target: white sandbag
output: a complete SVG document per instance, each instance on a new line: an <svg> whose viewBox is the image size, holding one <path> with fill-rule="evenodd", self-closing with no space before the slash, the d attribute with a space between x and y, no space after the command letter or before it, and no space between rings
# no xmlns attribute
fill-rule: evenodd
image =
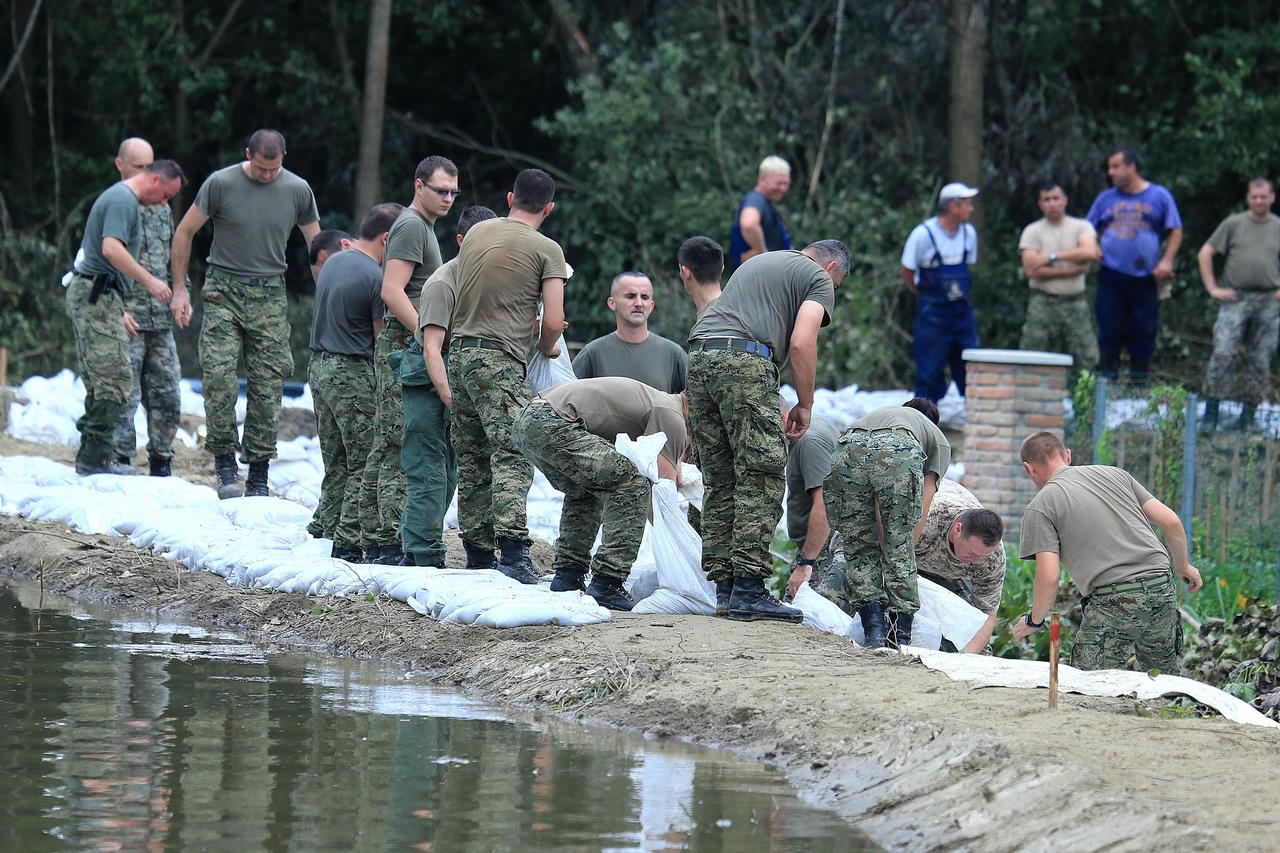
<svg viewBox="0 0 1280 853"><path fill-rule="evenodd" d="M559 355L554 359L550 359L539 351L535 351L528 364L526 377L528 385L533 394L537 395L556 385L576 380L568 353L568 348L562 334L559 340Z"/></svg>
<svg viewBox="0 0 1280 853"><path fill-rule="evenodd" d="M25 456L0 457L0 481L28 482L34 485L46 486L74 484L78 479L72 468L43 457Z"/></svg>
<svg viewBox="0 0 1280 853"><path fill-rule="evenodd" d="M283 531L290 528L305 527L311 520L312 512L300 505L277 497L242 497L222 500L223 514L238 527L256 530ZM305 541L305 530L302 538L294 537L297 542Z"/></svg>
<svg viewBox="0 0 1280 853"><path fill-rule="evenodd" d="M923 621L931 641L935 630L958 648L963 648L986 622L988 616L980 610L970 605L958 596L926 578L920 577L918 583L921 606L913 626L913 645L923 645L927 648L939 648L940 642L922 644L916 642L916 626Z"/></svg>
<svg viewBox="0 0 1280 853"><path fill-rule="evenodd" d="M803 625L826 632L847 637L851 624L855 621L835 604L812 589L807 581L799 586L793 599L792 604L804 613Z"/></svg>
<svg viewBox="0 0 1280 853"><path fill-rule="evenodd" d="M643 599L636 603L631 612L646 614L685 615L715 615L715 605L707 605L704 601L693 599L683 594L670 589L659 588Z"/></svg>
<svg viewBox="0 0 1280 853"><path fill-rule="evenodd" d="M529 602L513 600L489 608L476 618L474 624L487 627L500 628L549 624L565 626L577 626L597 623L609 619L609 612L595 603L592 599L577 593L548 593L544 599ZM570 600L570 595L577 601Z"/></svg>
<svg viewBox="0 0 1280 853"><path fill-rule="evenodd" d="M651 596L658 588L657 567L652 548L652 525L646 522L645 530L637 557L624 584L624 588L634 601L639 602Z"/></svg>

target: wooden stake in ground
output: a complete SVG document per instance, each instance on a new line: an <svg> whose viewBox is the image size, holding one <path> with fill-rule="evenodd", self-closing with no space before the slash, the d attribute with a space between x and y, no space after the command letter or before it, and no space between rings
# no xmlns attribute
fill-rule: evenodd
<svg viewBox="0 0 1280 853"><path fill-rule="evenodd" d="M0 346L0 389L8 386L8 351L6 347Z"/></svg>
<svg viewBox="0 0 1280 853"><path fill-rule="evenodd" d="M1060 627L1060 617L1058 613L1053 613L1051 618L1050 631L1050 648L1048 700L1049 709L1056 709L1057 703L1059 673Z"/></svg>

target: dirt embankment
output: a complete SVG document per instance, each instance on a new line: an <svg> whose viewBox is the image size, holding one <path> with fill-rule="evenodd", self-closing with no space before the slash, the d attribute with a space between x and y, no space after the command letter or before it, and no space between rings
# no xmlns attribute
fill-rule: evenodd
<svg viewBox="0 0 1280 853"><path fill-rule="evenodd" d="M1220 721L1155 719L1137 716L1134 701L1065 697L1058 712L1047 711L1043 692L969 688L904 658L862 651L835 637L789 626L733 623L712 618L623 615L606 624L574 629L547 627L499 630L439 624L396 602L315 598L231 588L218 576L183 571L116 538L75 534L60 526L0 516L0 574L42 579L48 592L227 627L274 642L307 644L338 655L394 661L483 696L647 732L719 745L782 769L805 797L840 813L887 847L915 849L1269 849L1280 835L1274 772L1280 764L1280 736Z"/></svg>

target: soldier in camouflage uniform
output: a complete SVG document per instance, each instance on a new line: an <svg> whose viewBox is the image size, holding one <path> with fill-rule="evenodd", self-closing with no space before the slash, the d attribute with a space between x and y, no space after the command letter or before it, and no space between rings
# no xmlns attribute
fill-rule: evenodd
<svg viewBox="0 0 1280 853"><path fill-rule="evenodd" d="M691 331L687 392L693 442L703 472L705 490L701 526L704 570L717 589L717 614L744 621L766 619L799 623L804 614L774 600L763 585L772 570L771 539L781 513L787 452L785 438L799 439L808 428L811 415L818 328L830 322L835 289L849 273L848 250L837 240L823 240L802 250L769 252L747 260L733 274L720 297L705 308ZM790 360L799 401L787 414L785 433L778 407L779 372Z"/></svg>
<svg viewBox="0 0 1280 853"><path fill-rule="evenodd" d="M134 414L140 402L145 406L150 474L154 476L170 476L173 444L180 421L180 389L181 369L172 330L173 318L169 308L141 287L134 287L125 298L126 309L132 316L139 333L128 341L128 356L133 379L130 392L115 429L114 446L118 462L128 465L136 447ZM138 262L153 276L167 282L170 271L170 245L173 232L172 211L167 203L141 207L143 238ZM123 179L131 177L152 161L151 147L142 140L132 139L122 143L115 164Z"/></svg>
<svg viewBox="0 0 1280 853"><path fill-rule="evenodd" d="M862 620L866 645L874 647L909 645L914 614L919 608L914 542L918 540L939 480L944 476L950 460L950 444L936 425L938 408L925 398L915 398L904 405L880 408L859 419L841 436L824 490L831 526L842 533L847 564L843 579L829 574L818 591Z"/></svg>
<svg viewBox="0 0 1280 853"><path fill-rule="evenodd" d="M1214 350L1207 369L1205 429L1217 428L1219 399L1239 399L1245 407L1234 429L1245 429L1252 425L1257 406L1267 395L1271 386L1270 365L1280 339L1280 218L1270 212L1276 196L1270 181L1262 177L1250 182L1247 195L1248 211L1232 215L1222 222L1199 251L1198 259L1205 289L1220 305L1214 329ZM1225 286L1218 286L1212 262L1217 253L1226 257L1222 278Z"/></svg>
<svg viewBox="0 0 1280 853"><path fill-rule="evenodd" d="M1035 590L1029 612L1009 626L1015 639L1024 639L1042 626L1055 602L1062 567L1085 597L1083 617L1071 654L1071 664L1082 669L1127 669L1133 656L1138 670L1177 674L1180 668L1181 627L1173 578L1176 572L1193 593L1202 586L1199 571L1189 563L1185 532L1177 515L1126 472L1108 465L1070 466L1071 455L1056 435L1042 431L1027 438L1020 451L1024 469L1039 490L1023 514L1020 555L1036 562ZM1162 532L1168 551L1154 534L1153 524Z"/></svg>
<svg viewBox="0 0 1280 853"><path fill-rule="evenodd" d="M601 605L616 610L630 610L633 603L623 587L641 545L650 498L650 483L631 461L614 450L614 438L623 432L633 438L663 432L667 440L658 461L661 474L674 481L688 445L682 399L626 377L603 377L563 383L544 392L522 411L511 428L515 445L565 496L554 565L553 591L583 589ZM590 551L603 524L602 541L593 558ZM593 574L590 586L583 584L588 570Z"/></svg>
<svg viewBox="0 0 1280 853"><path fill-rule="evenodd" d="M137 263L143 237L140 205L165 204L186 182L181 169L170 160L151 162L136 173L105 191L95 202L87 218L79 256L69 278L66 305L75 336L78 365L86 391L85 412L76 424L82 436L76 459L76 473L135 473L113 458L112 437L123 406L131 390L126 337L137 333L133 318L124 310L123 293L134 287L144 287L162 301L171 296L167 284Z"/></svg>

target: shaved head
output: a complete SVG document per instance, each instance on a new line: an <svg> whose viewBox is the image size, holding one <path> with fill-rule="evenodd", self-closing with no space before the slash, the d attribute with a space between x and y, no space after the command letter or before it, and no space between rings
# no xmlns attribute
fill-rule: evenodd
<svg viewBox="0 0 1280 853"><path fill-rule="evenodd" d="M652 285L651 281L647 275L641 272L633 271L627 271L616 275L611 284L610 296L616 299L624 286L648 285L652 292Z"/></svg>
<svg viewBox="0 0 1280 853"><path fill-rule="evenodd" d="M122 179L128 179L141 172L154 161L154 153L151 145L144 139L137 137L125 138L120 144L114 163Z"/></svg>

